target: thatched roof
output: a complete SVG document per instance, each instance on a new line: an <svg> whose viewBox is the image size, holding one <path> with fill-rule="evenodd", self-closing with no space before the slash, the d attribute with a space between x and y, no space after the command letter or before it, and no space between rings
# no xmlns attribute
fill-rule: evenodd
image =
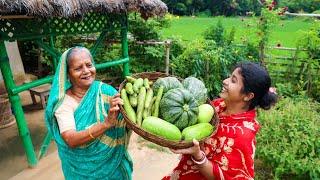
<svg viewBox="0 0 320 180"><path fill-rule="evenodd" d="M0 15L24 15L38 17L67 17L69 18L81 16L88 12L116 13L131 12L140 12L143 18L147 18L153 16L163 16L167 11L167 6L160 0L0 0Z"/></svg>

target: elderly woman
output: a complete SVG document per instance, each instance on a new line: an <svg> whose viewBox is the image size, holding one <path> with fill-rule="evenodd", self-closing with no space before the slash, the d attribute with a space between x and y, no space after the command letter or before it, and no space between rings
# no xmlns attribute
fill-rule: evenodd
<svg viewBox="0 0 320 180"><path fill-rule="evenodd" d="M124 124L124 121L119 113L119 104L123 103L115 89L111 86L95 80L96 71L92 57L88 49L81 47L75 47L69 49L62 54L57 70L54 77L45 114L45 120L49 131L53 136L57 145L60 158L65 179L131 179L132 167L131 159L126 149L126 144L128 137Z"/></svg>

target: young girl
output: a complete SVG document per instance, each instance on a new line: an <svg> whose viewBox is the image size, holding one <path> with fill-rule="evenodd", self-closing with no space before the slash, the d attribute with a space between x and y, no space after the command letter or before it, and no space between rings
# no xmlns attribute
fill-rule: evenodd
<svg viewBox="0 0 320 180"><path fill-rule="evenodd" d="M202 180L206 179L210 180L215 179L254 179L254 158L256 141L255 138L260 126L256 119L256 108L270 109L271 105L275 104L277 98L274 90L270 88L271 84L271 80L266 70L257 64L249 62L245 62L237 65L231 76L223 81L223 87L219 98L211 102L217 112L220 122L218 123L216 131L212 137L207 140L204 144L199 144L199 141L193 140L194 146L186 149L172 150L174 153L183 154L181 159L178 165L169 176L164 177L163 180Z"/></svg>

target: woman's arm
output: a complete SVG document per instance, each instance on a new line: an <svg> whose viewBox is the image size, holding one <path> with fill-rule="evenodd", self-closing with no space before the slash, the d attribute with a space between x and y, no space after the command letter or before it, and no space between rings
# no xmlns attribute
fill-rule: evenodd
<svg viewBox="0 0 320 180"><path fill-rule="evenodd" d="M108 116L106 117L104 122L96 124L85 130L81 131L72 130L68 130L62 133L62 137L68 145L69 147L74 148L84 144L91 141L97 137L101 135L107 130L111 128L116 125L117 121L118 121L117 118L120 110L118 105L123 103L122 99L121 99L119 94L116 94L110 101L110 108L108 114Z"/></svg>
<svg viewBox="0 0 320 180"><path fill-rule="evenodd" d="M87 129L82 131L70 130L68 130L62 133L62 137L69 147L74 148L84 144L91 141L97 137L103 134L106 130L111 128L112 126L105 123L101 123L94 125Z"/></svg>

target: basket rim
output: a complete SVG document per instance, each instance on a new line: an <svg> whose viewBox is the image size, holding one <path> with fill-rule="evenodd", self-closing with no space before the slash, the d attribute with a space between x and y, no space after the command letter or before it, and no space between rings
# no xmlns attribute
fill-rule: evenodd
<svg viewBox="0 0 320 180"><path fill-rule="evenodd" d="M161 146L167 147L175 149L181 149L191 147L193 146L193 142L191 141L179 140L181 141L176 141L165 139L161 137L146 131L131 121L128 117L124 109L123 105L120 105L120 111L123 116L125 121L128 128L132 130L140 136L145 139ZM140 73L136 73L131 75L133 77L138 78L142 76L159 76L156 78L160 78L161 76L166 77L175 77L181 80L181 78L175 76L168 74L170 75L160 72L144 72ZM120 85L119 88L119 92L123 89L125 85L128 81L126 78ZM212 136L215 132L214 130L210 135L198 141L200 142L200 143L205 141ZM213 119L217 120L216 113L215 114L215 115L210 124L212 124L216 128L216 124Z"/></svg>

